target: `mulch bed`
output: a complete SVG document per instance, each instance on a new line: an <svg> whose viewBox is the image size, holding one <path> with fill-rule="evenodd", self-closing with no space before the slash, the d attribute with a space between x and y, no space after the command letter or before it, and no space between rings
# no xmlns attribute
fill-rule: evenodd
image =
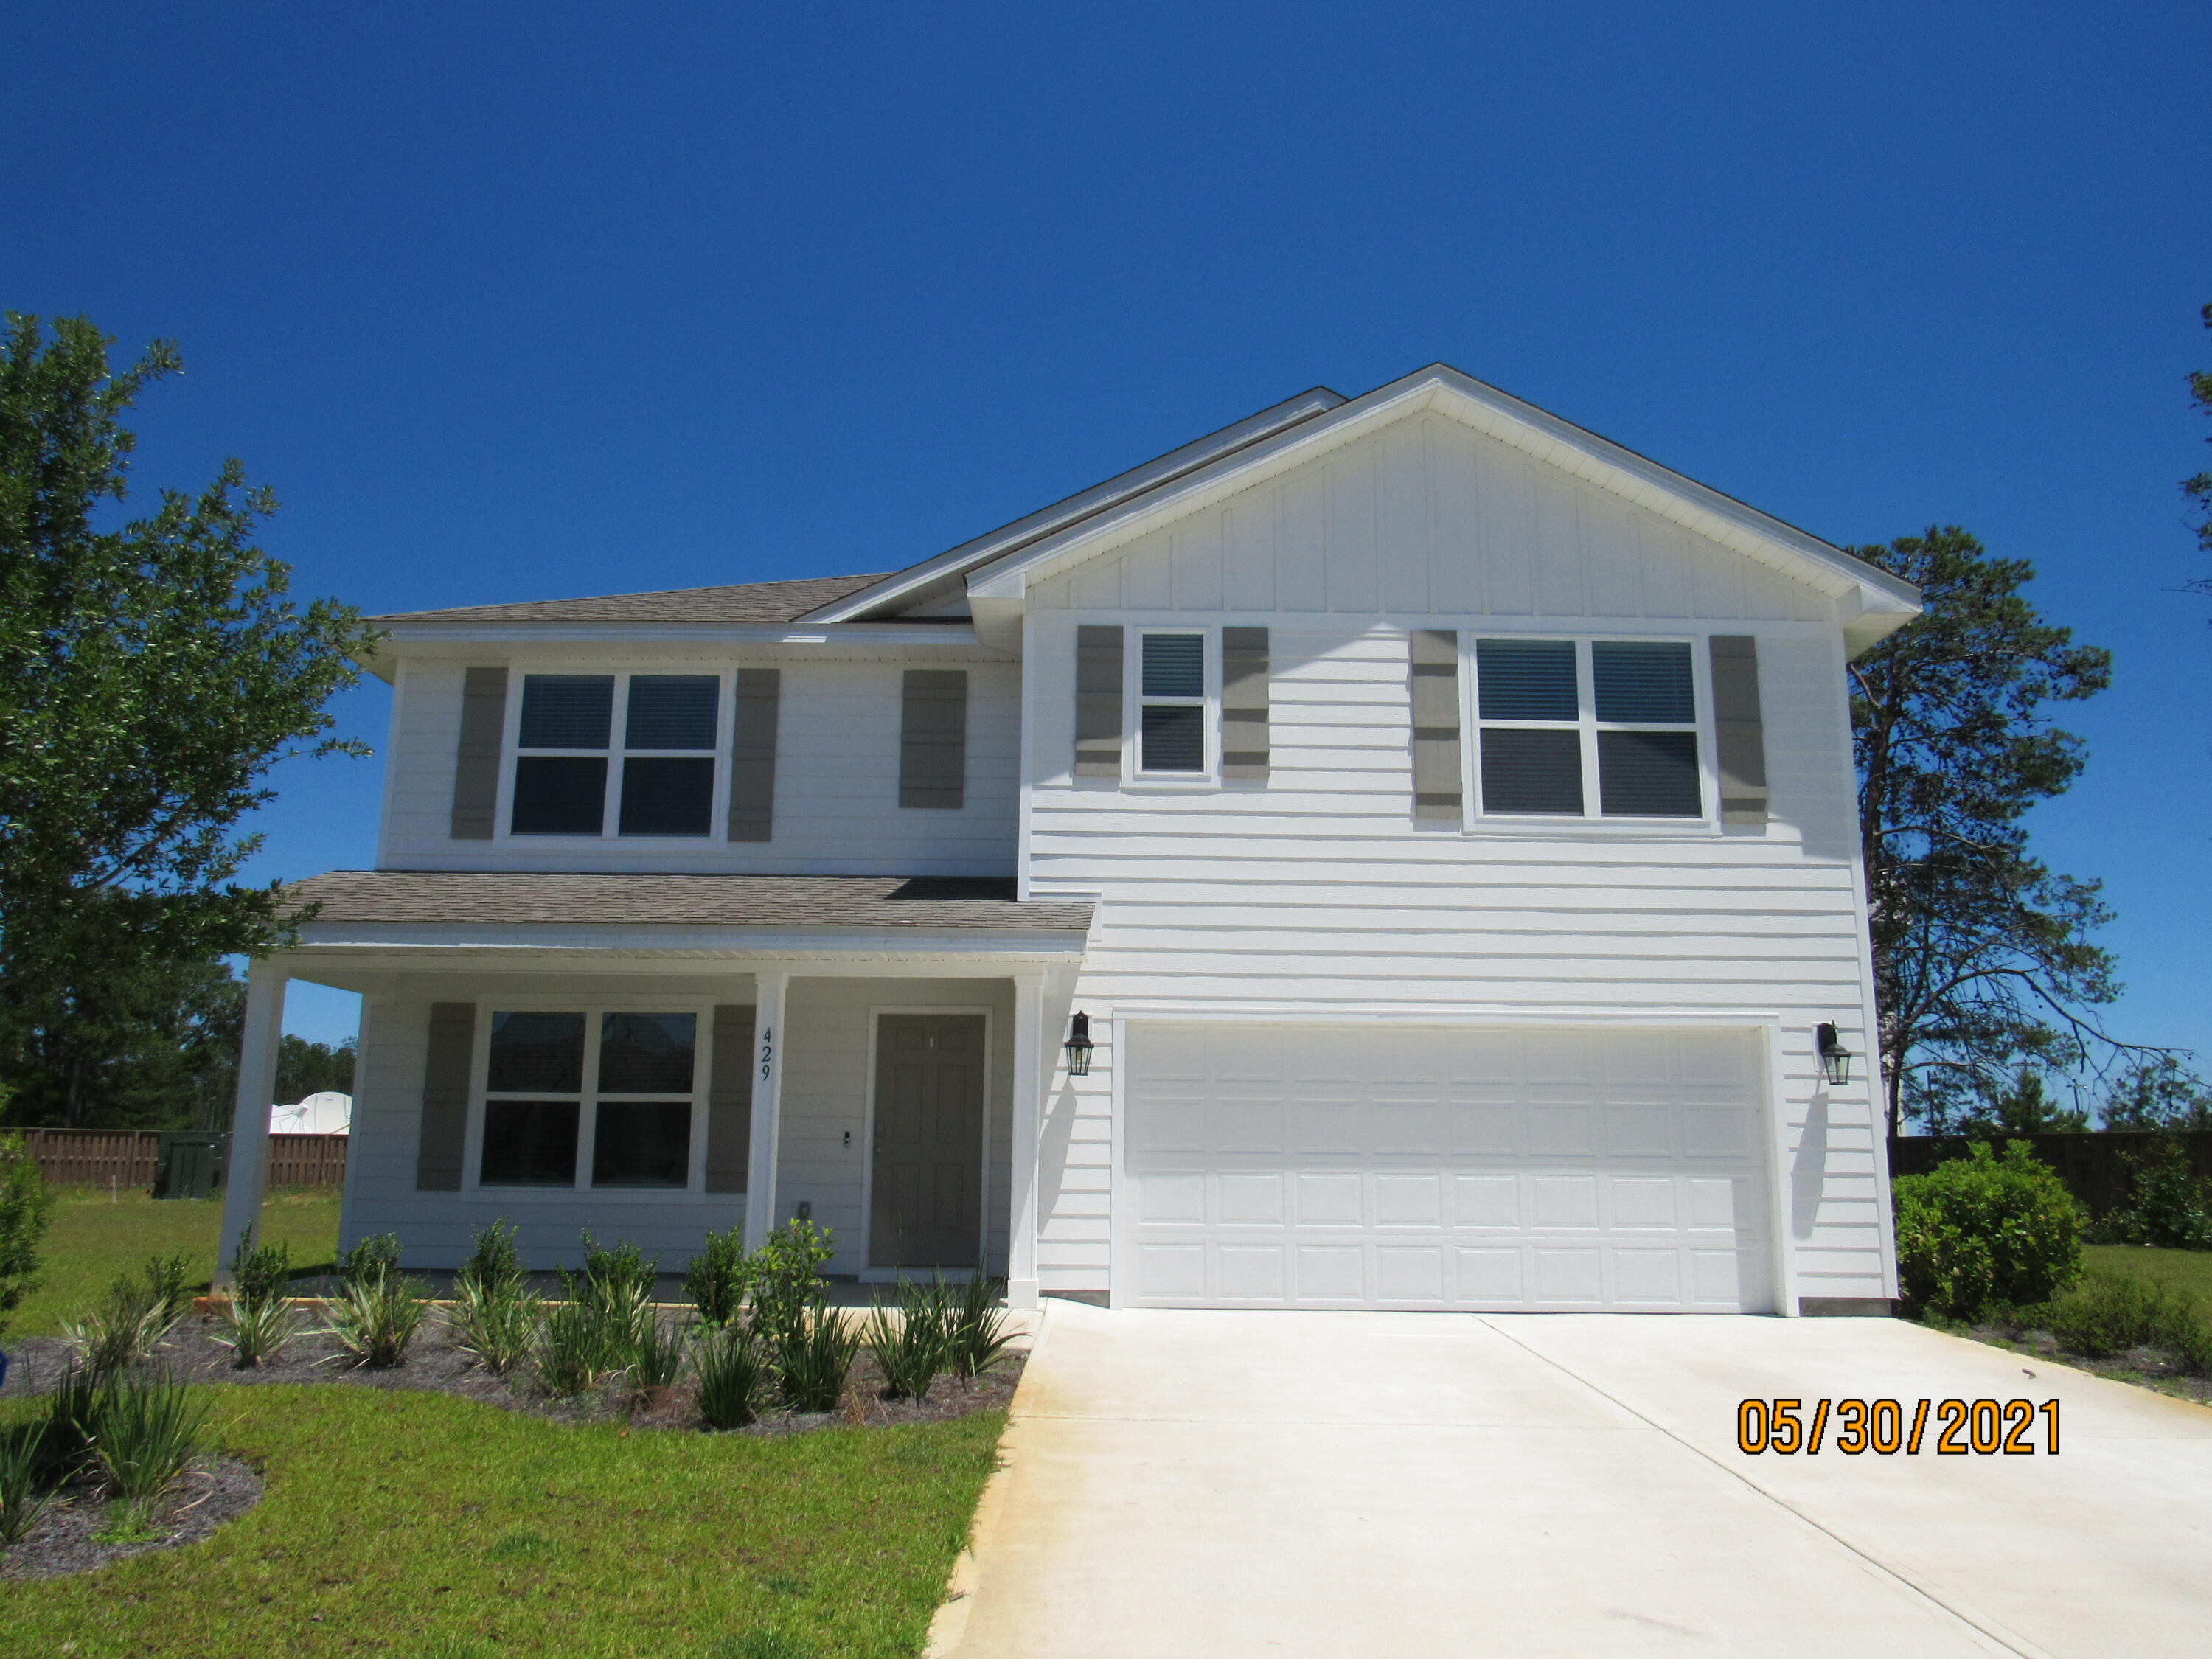
<svg viewBox="0 0 2212 1659"><path fill-rule="evenodd" d="M150 1368L187 1382L243 1384L292 1383L434 1390L569 1423L624 1420L641 1429L697 1429L689 1386L654 1391L648 1396L617 1386L574 1398L550 1397L524 1370L503 1379L489 1374L455 1346L434 1310L400 1366L380 1370L351 1366L336 1338L300 1335L262 1368L238 1370L233 1352L215 1339L223 1327L211 1316L190 1317L179 1324L157 1352ZM875 1362L864 1348L854 1364L840 1410L830 1413L771 1413L740 1434L783 1434L842 1424L871 1427L939 1421L1007 1406L1018 1382L1024 1354L1008 1352L989 1372L964 1381L940 1376L924 1401L888 1400ZM64 1338L29 1339L10 1351L11 1367L0 1398L47 1392L68 1369L70 1348Z"/></svg>
<svg viewBox="0 0 2212 1659"><path fill-rule="evenodd" d="M215 1455L197 1461L153 1516L147 1538L127 1543L102 1542L98 1536L114 1519L114 1508L88 1483L68 1487L50 1504L25 1539L0 1553L0 1578L42 1578L94 1570L129 1556L198 1541L251 1509L263 1496L262 1479L250 1465L228 1455Z"/></svg>

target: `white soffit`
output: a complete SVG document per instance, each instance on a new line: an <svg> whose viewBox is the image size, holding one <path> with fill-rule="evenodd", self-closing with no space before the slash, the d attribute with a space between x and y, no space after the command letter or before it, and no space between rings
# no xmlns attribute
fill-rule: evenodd
<svg viewBox="0 0 2212 1659"><path fill-rule="evenodd" d="M1840 604L1855 647L1869 644L1919 612L1919 594L1911 584L1808 534L1450 368L1439 365L1417 373L1206 466L1155 487L1109 511L1035 541L974 571L967 579L980 632L992 632L987 613L1002 606L1019 610L1030 580L1054 574L1405 418L1434 411L1808 586Z"/></svg>

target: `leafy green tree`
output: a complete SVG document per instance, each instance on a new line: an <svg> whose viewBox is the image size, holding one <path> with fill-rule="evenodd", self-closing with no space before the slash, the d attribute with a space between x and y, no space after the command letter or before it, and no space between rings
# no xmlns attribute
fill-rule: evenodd
<svg viewBox="0 0 2212 1659"><path fill-rule="evenodd" d="M237 826L270 795L265 775L289 755L367 752L329 735L328 698L358 678L353 659L375 639L351 608L321 599L301 609L287 598L289 568L253 545L253 534L276 504L233 459L196 495L166 489L146 517L122 517L134 434L123 422L145 386L181 368L174 346L157 342L129 369L111 370L108 338L83 318L52 323L10 312L0 349L0 1061L42 1121L82 1124L123 1112L110 1066L119 1035L149 1029L164 997L182 997L224 954L258 954L290 941L298 920L276 887L249 890L232 879L258 843Z"/></svg>
<svg viewBox="0 0 2212 1659"><path fill-rule="evenodd" d="M2181 488L2197 514L2196 530L2201 550L2212 554L2212 470L2206 470L2184 481ZM2212 415L2212 371L2191 371L2188 376L2191 396L2200 413ZM2197 592L2212 592L2212 577L2205 577L2190 585ZM2212 303L2203 307L2201 316L2208 329L2212 329Z"/></svg>
<svg viewBox="0 0 2212 1659"><path fill-rule="evenodd" d="M2030 853L2023 817L2034 805L2068 789L2085 764L2081 739L2049 724L2045 706L2089 697L2110 684L2110 653L2074 642L2069 630L2047 623L2021 591L2034 574L2026 561L1995 558L1963 528L1936 526L1923 535L1853 550L1917 584L1925 594L1926 611L1852 665L1852 708L1879 1013L1879 1054L1891 1133L1908 1115L1941 1121L2002 1086L2022 1060L2050 1065L2079 1064L2103 1038L2089 1012L2118 995L2111 957L2090 937L2107 915L2095 883L2055 873Z"/></svg>
<svg viewBox="0 0 2212 1659"><path fill-rule="evenodd" d="M2111 1081L2100 1110L2101 1127L2112 1130L2212 1129L2212 1088L2171 1054L2142 1057Z"/></svg>
<svg viewBox="0 0 2212 1659"><path fill-rule="evenodd" d="M275 1103L293 1104L310 1095L325 1091L352 1093L355 1072L356 1047L350 1039L334 1046L287 1034L280 1039Z"/></svg>
<svg viewBox="0 0 2212 1659"><path fill-rule="evenodd" d="M37 1164L17 1136L0 1136L0 1338L4 1338L7 1322L27 1293L38 1285L39 1247L51 1218L53 1194L46 1184ZM5 1090L0 1087L0 1103L4 1103Z"/></svg>

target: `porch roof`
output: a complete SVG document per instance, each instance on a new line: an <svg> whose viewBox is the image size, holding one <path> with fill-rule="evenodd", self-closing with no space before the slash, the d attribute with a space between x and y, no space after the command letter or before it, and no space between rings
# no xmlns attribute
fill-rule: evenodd
<svg viewBox="0 0 2212 1659"><path fill-rule="evenodd" d="M864 930L867 932L1087 933L1093 906L1079 900L1018 901L1013 878L975 878L597 872L356 871L331 872L288 886L291 898L320 905L312 927L337 924L520 926Z"/></svg>

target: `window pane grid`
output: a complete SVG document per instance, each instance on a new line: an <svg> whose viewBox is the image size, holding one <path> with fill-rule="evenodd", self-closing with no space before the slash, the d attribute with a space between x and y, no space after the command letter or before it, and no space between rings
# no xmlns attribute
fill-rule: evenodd
<svg viewBox="0 0 2212 1659"><path fill-rule="evenodd" d="M694 1172L693 1145L699 1119L699 1018L695 1010L678 1012L494 1011L490 1022L490 1053L486 1063L478 1185L489 1188L526 1187L688 1189Z"/></svg>
<svg viewBox="0 0 2212 1659"><path fill-rule="evenodd" d="M526 674L518 727L509 833L519 836L707 839L714 835L714 805L720 786L723 675L627 673L600 675Z"/></svg>
<svg viewBox="0 0 2212 1659"><path fill-rule="evenodd" d="M1139 678L1139 696L1135 769L1139 775L1200 778L1207 773L1208 730L1206 635L1197 631L1140 632Z"/></svg>
<svg viewBox="0 0 2212 1659"><path fill-rule="evenodd" d="M1570 818L1702 818L1705 811L1692 649L1686 641L1478 640L1474 642L1475 764L1482 817Z"/></svg>

